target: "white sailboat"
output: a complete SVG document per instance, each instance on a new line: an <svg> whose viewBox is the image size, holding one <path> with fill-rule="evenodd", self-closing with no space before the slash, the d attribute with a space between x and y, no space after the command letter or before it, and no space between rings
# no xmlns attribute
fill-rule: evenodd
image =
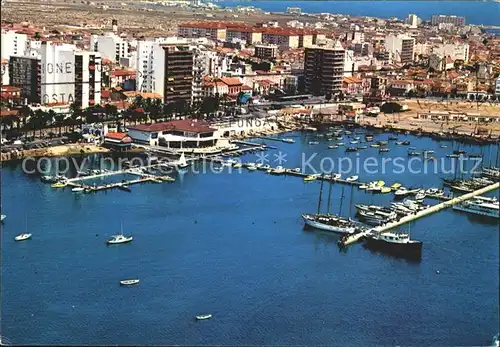
<svg viewBox="0 0 500 347"><path fill-rule="evenodd" d="M26 215L26 232L18 235L15 237L15 241L23 241L31 238L32 236L32 234L27 231L28 228L27 223L27 213Z"/></svg>
<svg viewBox="0 0 500 347"><path fill-rule="evenodd" d="M6 219L7 216L5 214L1 214L0 219L1 223L2 222Z"/></svg>
<svg viewBox="0 0 500 347"><path fill-rule="evenodd" d="M108 245L117 244L127 243L132 241L133 239L133 237L131 236L127 237L123 235L123 223L121 223L121 233L116 235L113 235L107 242Z"/></svg>
<svg viewBox="0 0 500 347"><path fill-rule="evenodd" d="M181 169L188 167L188 164L186 160L184 152L182 152L181 156L177 164L177 167Z"/></svg>

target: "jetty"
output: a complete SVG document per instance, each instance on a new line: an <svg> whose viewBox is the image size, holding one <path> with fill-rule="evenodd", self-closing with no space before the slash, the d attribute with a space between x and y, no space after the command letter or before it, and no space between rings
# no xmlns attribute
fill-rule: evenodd
<svg viewBox="0 0 500 347"><path fill-rule="evenodd" d="M356 242L362 238L375 233L382 233L386 231L429 215L440 211L446 208L452 207L454 205L465 201L477 196L499 188L500 186L500 181L491 185L457 197L452 198L446 201L430 207L421 211L406 216L396 221L392 222L366 230L356 234L350 235L343 239L342 246L346 246L352 243Z"/></svg>

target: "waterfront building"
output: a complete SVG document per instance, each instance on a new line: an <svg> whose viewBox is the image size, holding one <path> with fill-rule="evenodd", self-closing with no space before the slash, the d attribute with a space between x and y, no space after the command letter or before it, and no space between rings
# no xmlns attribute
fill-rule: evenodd
<svg viewBox="0 0 500 347"><path fill-rule="evenodd" d="M126 151L131 149L133 140L127 133L121 132L107 132L104 136L103 146L118 151Z"/></svg>
<svg viewBox="0 0 500 347"><path fill-rule="evenodd" d="M75 92L74 93L74 103L80 107L83 108L100 104L101 100L101 56L99 52L77 51L74 56L74 74L75 78L74 85Z"/></svg>
<svg viewBox="0 0 500 347"><path fill-rule="evenodd" d="M343 79L343 73L345 62L345 50L338 41L334 47L322 47L306 48L305 52L304 75L306 92L321 95L334 95L341 91Z"/></svg>
<svg viewBox="0 0 500 347"><path fill-rule="evenodd" d="M120 58L124 58L128 55L129 43L125 40L119 36L113 33L108 34L103 36L96 36L95 42L94 51L101 53L102 56L107 58L116 63L120 62Z"/></svg>
<svg viewBox="0 0 500 347"><path fill-rule="evenodd" d="M41 58L27 57L11 56L9 62L8 69L10 84L12 86L19 87L22 100L28 103L34 103L41 104Z"/></svg>
<svg viewBox="0 0 500 347"><path fill-rule="evenodd" d="M433 25L437 25L441 23L448 23L452 24L456 26L464 26L465 24L465 17L460 17L452 15L433 15L431 20L431 24Z"/></svg>
<svg viewBox="0 0 500 347"><path fill-rule="evenodd" d="M411 37L404 35L395 35L391 34L386 37L385 42L385 47L387 51L391 53L394 61L404 63L412 62L414 59L414 53L415 39Z"/></svg>
<svg viewBox="0 0 500 347"><path fill-rule="evenodd" d="M192 101L193 75L193 51L190 50L188 46L182 45L169 44L162 46L164 53L164 68L165 74L163 92L164 90L164 103L166 104L176 102L184 102L189 105Z"/></svg>
<svg viewBox="0 0 500 347"><path fill-rule="evenodd" d="M151 124L136 125L128 128L128 134L135 143L157 146L162 146L171 149L188 149L212 147L216 146L218 138L215 134L217 129L210 127L207 122L196 120L187 119L181 120Z"/></svg>
<svg viewBox="0 0 500 347"><path fill-rule="evenodd" d="M136 90L140 92L153 93L161 94L163 98L164 92L165 66L165 53L160 43L153 41L138 41L136 53Z"/></svg>
<svg viewBox="0 0 500 347"><path fill-rule="evenodd" d="M279 46L270 44L271 45L256 45L255 48L254 54L255 56L263 59L272 60L276 58L278 54L278 47Z"/></svg>

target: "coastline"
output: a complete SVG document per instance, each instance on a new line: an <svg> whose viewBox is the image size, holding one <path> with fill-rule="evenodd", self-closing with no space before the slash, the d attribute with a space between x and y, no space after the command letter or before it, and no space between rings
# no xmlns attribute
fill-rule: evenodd
<svg viewBox="0 0 500 347"><path fill-rule="evenodd" d="M65 144L67 145L62 145L46 148L13 151L8 153L1 153L1 162L6 161L23 159L29 157L54 157L69 156L79 154L85 155L83 154L107 153L111 152L109 149L101 146L90 144Z"/></svg>

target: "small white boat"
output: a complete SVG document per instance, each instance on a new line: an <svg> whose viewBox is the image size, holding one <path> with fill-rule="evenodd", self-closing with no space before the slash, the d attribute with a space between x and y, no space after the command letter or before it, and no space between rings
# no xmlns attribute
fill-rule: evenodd
<svg viewBox="0 0 500 347"><path fill-rule="evenodd" d="M355 140L349 142L352 144L356 144L360 142L356 140Z"/></svg>
<svg viewBox="0 0 500 347"><path fill-rule="evenodd" d="M291 170L296 173L300 173L301 172L301 168L295 168Z"/></svg>
<svg viewBox="0 0 500 347"><path fill-rule="evenodd" d="M186 160L184 153L185 152L183 152L180 157L178 162L177 162L176 166L181 169L186 168L189 166L189 165Z"/></svg>
<svg viewBox="0 0 500 347"><path fill-rule="evenodd" d="M419 192L415 195L415 200L418 202L420 202L424 200L426 196L425 192L421 192L423 191Z"/></svg>
<svg viewBox="0 0 500 347"><path fill-rule="evenodd" d="M15 237L15 241L23 241L31 238L32 236L32 234L30 233L22 233L24 234L20 234Z"/></svg>
<svg viewBox="0 0 500 347"><path fill-rule="evenodd" d="M257 167L254 165L248 165L247 168L249 171L253 171L257 170Z"/></svg>
<svg viewBox="0 0 500 347"><path fill-rule="evenodd" d="M346 179L347 182L353 182L357 180L358 180L359 177L356 175L352 176L351 176L347 178Z"/></svg>
<svg viewBox="0 0 500 347"><path fill-rule="evenodd" d="M3 214L1 214L0 221L3 222L6 218L7 216Z"/></svg>
<svg viewBox="0 0 500 347"><path fill-rule="evenodd" d="M81 187L74 187L73 189L72 187L72 192L82 192L86 189L85 188Z"/></svg>
<svg viewBox="0 0 500 347"><path fill-rule="evenodd" d="M342 142L339 142L338 141L337 146L343 146L346 145Z"/></svg>
<svg viewBox="0 0 500 347"><path fill-rule="evenodd" d="M330 145L329 144L328 149L336 149L340 146L336 145Z"/></svg>
<svg viewBox="0 0 500 347"><path fill-rule="evenodd" d="M116 235L113 235L107 242L108 245L115 244L119 244L131 242L133 239L133 237L131 236L127 237L123 235L123 225L121 222L121 233Z"/></svg>
<svg viewBox="0 0 500 347"><path fill-rule="evenodd" d="M425 192L426 195L443 196L444 195L444 191L436 188L429 188L431 189L427 189Z"/></svg>
<svg viewBox="0 0 500 347"><path fill-rule="evenodd" d="M333 174L332 177L333 180L337 180L341 178L341 174Z"/></svg>
<svg viewBox="0 0 500 347"><path fill-rule="evenodd" d="M129 279L127 280L120 280L120 285L133 285L138 284L140 280L138 279Z"/></svg>
<svg viewBox="0 0 500 347"><path fill-rule="evenodd" d="M287 143L295 143L295 140L290 138L284 138L283 137L282 142Z"/></svg>
<svg viewBox="0 0 500 347"><path fill-rule="evenodd" d="M309 145L317 145L320 143L317 141L309 141Z"/></svg>
<svg viewBox="0 0 500 347"><path fill-rule="evenodd" d="M201 315L197 315L196 318L198 320L203 320L210 319L212 316L212 314L205 314Z"/></svg>

